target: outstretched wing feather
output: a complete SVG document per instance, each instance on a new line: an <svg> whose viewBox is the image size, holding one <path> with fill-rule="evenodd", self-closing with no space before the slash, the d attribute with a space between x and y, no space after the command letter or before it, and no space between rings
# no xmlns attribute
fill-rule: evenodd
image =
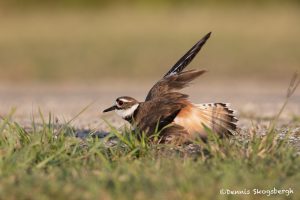
<svg viewBox="0 0 300 200"><path fill-rule="evenodd" d="M211 34L211 32L209 32L190 49L187 53L178 60L175 64L164 76L165 77L175 74L176 74L182 71L194 58L198 53L209 38Z"/></svg>
<svg viewBox="0 0 300 200"><path fill-rule="evenodd" d="M206 72L206 70L189 70L187 71L181 72L165 78L156 83L151 89L148 94L145 101L148 101L155 98L163 96L168 93L170 93L174 91L175 90L179 90L187 86L190 82Z"/></svg>
<svg viewBox="0 0 300 200"><path fill-rule="evenodd" d="M205 72L204 70L199 71L195 70L192 70L184 72L183 71L185 68L193 59L198 53L209 38L211 34L211 32L208 33L190 49L184 56L180 58L170 70L165 74L163 78L154 85L149 92L146 98L146 102L147 101L167 92L173 90L178 89L176 90L182 89L182 88L187 86L190 81L191 81Z"/></svg>

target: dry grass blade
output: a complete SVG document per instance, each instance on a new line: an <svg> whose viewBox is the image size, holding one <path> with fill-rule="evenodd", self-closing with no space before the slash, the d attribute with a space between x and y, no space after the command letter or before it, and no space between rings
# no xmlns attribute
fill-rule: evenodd
<svg viewBox="0 0 300 200"><path fill-rule="evenodd" d="M268 133L274 132L275 126L277 124L278 120L282 113L288 103L289 100L292 96L299 85L300 84L300 80L299 73L297 72L295 72L292 78L288 88L286 97L284 102L280 110L276 116L274 118L269 127Z"/></svg>
<svg viewBox="0 0 300 200"><path fill-rule="evenodd" d="M59 135L59 132L60 134L62 130L70 125L70 123L74 121L76 119L83 113L91 106L96 102L94 101L92 102L86 106L77 114L71 119L64 124L60 128L56 133L55 136Z"/></svg>
<svg viewBox="0 0 300 200"><path fill-rule="evenodd" d="M295 72L291 80L287 93L287 98L291 97L294 93L297 87L299 86L300 82L299 73L297 72Z"/></svg>

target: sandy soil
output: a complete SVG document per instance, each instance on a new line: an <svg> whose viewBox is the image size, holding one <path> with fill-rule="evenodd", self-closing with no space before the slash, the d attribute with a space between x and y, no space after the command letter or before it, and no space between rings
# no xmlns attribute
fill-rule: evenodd
<svg viewBox="0 0 300 200"><path fill-rule="evenodd" d="M54 85L50 86L34 84L28 85L16 86L4 84L0 87L0 116L6 116L11 112L12 108L17 108L13 116L14 120L26 127L30 127L33 116L36 121L40 121L39 107L47 120L50 111L60 124L71 119L75 116L87 106L91 105L71 123L78 130L85 130L77 132L80 136L89 130L97 130L101 132L107 132L109 129L103 119L105 119L115 126L120 127L127 123L113 113L103 115L102 111L113 103L116 97L124 95L135 97L139 100L143 100L152 83L145 83L141 84L135 83L112 82L84 85ZM241 85L236 82L222 82L220 81L207 84L197 82L184 92L190 94L192 101L197 103L220 102L227 102L231 103L232 108L237 111L238 118L240 119L238 125L243 131L251 128L254 124L263 129L268 124L270 120L278 111L283 102L286 91L286 87L281 84L245 83ZM300 124L299 120L300 112L300 91L298 89L280 118L279 124L279 128L283 129L292 128L296 135L300 135Z"/></svg>

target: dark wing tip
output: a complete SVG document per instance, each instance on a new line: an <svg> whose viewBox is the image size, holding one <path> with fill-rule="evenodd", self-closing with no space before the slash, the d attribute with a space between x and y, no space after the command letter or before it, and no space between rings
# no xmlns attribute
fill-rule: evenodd
<svg viewBox="0 0 300 200"><path fill-rule="evenodd" d="M212 33L213 32L210 32L208 33L197 42L194 47L198 48L196 49L200 48L199 51L201 48L206 42L210 37Z"/></svg>
<svg viewBox="0 0 300 200"><path fill-rule="evenodd" d="M206 34L203 39L205 40L209 39L212 33L213 32L210 32Z"/></svg>
<svg viewBox="0 0 300 200"><path fill-rule="evenodd" d="M210 37L212 32L209 32L203 37L187 52L178 60L175 64L164 76L165 77L171 74L179 73L180 72L191 62L201 49L202 47Z"/></svg>

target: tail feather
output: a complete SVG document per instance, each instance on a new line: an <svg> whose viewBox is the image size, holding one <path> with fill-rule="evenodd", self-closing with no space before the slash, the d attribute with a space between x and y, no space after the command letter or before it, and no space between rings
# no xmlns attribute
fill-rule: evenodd
<svg viewBox="0 0 300 200"><path fill-rule="evenodd" d="M206 125L210 128L215 132L222 136L230 135L234 134L233 133L236 129L236 122L238 121L234 114L234 111L229 108L229 104L221 103L208 103L210 104L205 104L195 105L201 110L200 112L202 116L200 117L204 118L208 121L210 121L210 123Z"/></svg>
<svg viewBox="0 0 300 200"><path fill-rule="evenodd" d="M233 128L230 128L236 130L236 122L238 121L234 114L234 111L228 108L229 105L227 104L219 103L216 103L212 104L205 104L195 105L202 110L202 115L207 119L213 122L217 122L219 121L231 127Z"/></svg>
<svg viewBox="0 0 300 200"><path fill-rule="evenodd" d="M226 136L231 135L235 132L236 128L236 124L237 120L234 114L234 111L229 108L228 104L220 103L211 103L207 104L189 104L186 108L182 109L175 119L174 122L186 128L189 133L199 133L203 138L208 137L204 126L208 127L214 132L221 136Z"/></svg>
<svg viewBox="0 0 300 200"><path fill-rule="evenodd" d="M224 122L229 122L236 123L238 121L236 117L232 114L226 113L219 113L211 111L201 111L203 116L210 118L211 118L213 114L214 118L217 118ZM218 117L218 116L222 116L223 117Z"/></svg>

